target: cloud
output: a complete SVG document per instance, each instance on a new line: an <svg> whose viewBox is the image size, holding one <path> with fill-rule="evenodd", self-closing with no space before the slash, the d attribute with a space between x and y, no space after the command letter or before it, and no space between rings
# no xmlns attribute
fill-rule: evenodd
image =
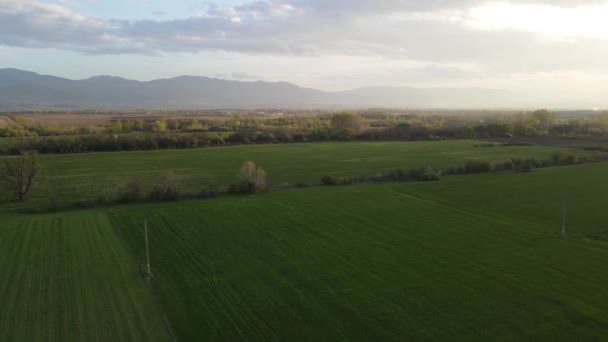
<svg viewBox="0 0 608 342"><path fill-rule="evenodd" d="M477 64L492 70L523 72L531 70L590 69L607 69L603 59L608 58L608 24L604 24L603 15L594 10L608 7L606 1L546 0L529 1L516 0L494 4L481 0L275 0L253 1L232 7L210 5L202 15L170 20L107 20L84 15L60 5L28 0L20 1L0 0L0 45L30 48L52 48L91 54L136 54L155 55L169 53L213 51L224 51L255 55L320 56L341 54L355 56L380 56L385 59L417 60L436 65L459 63ZM428 67L427 73L443 73L446 77L459 71ZM580 25L562 25L574 17ZM586 22L584 18L593 18L592 22Z"/></svg>

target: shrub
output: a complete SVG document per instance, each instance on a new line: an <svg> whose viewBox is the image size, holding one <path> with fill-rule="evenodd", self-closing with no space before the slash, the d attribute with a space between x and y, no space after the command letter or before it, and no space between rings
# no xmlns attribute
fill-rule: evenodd
<svg viewBox="0 0 608 342"><path fill-rule="evenodd" d="M163 176L159 182L153 188L150 194L149 199L156 201L173 201L177 200L179 196L179 192L176 180L170 173L169 175Z"/></svg>
<svg viewBox="0 0 608 342"><path fill-rule="evenodd" d="M228 187L227 192L233 194L241 193L241 188L239 184L232 184Z"/></svg>
<svg viewBox="0 0 608 342"><path fill-rule="evenodd" d="M512 160L511 159L507 159L509 160L504 161L502 165L502 169L506 171L508 171L513 170L515 166Z"/></svg>
<svg viewBox="0 0 608 342"><path fill-rule="evenodd" d="M334 176L325 176L321 178L321 183L324 185L329 186L333 186L338 185L338 178Z"/></svg>
<svg viewBox="0 0 608 342"><path fill-rule="evenodd" d="M554 165L560 165L563 158L561 152L556 152L551 155L551 160L553 164Z"/></svg>
<svg viewBox="0 0 608 342"><path fill-rule="evenodd" d="M441 178L441 171L436 170L429 166L421 167L413 169L409 171L409 177L414 180L423 181L439 181Z"/></svg>
<svg viewBox="0 0 608 342"><path fill-rule="evenodd" d="M339 184L342 185L349 185L354 184L355 180L351 177L346 177L346 176L344 177L339 177Z"/></svg>
<svg viewBox="0 0 608 342"><path fill-rule="evenodd" d="M298 188L303 188L308 187L310 186L306 183L302 182L297 182L296 184L295 182L295 187Z"/></svg>
<svg viewBox="0 0 608 342"><path fill-rule="evenodd" d="M465 173L465 169L463 165L458 166L452 165L454 166L450 166L446 169L445 173L451 175L463 174Z"/></svg>
<svg viewBox="0 0 608 342"><path fill-rule="evenodd" d="M354 179L352 177L336 176L323 176L321 180L321 184L328 186L345 185L349 185L354 183Z"/></svg>
<svg viewBox="0 0 608 342"><path fill-rule="evenodd" d="M407 180L409 176L407 172L405 170L401 169L397 169L392 171L391 171L384 177L388 179L386 180L391 180L398 181Z"/></svg>
<svg viewBox="0 0 608 342"><path fill-rule="evenodd" d="M141 184L138 180L134 179L126 184L123 188L119 190L118 201L123 203L132 202L140 200L141 196Z"/></svg>
<svg viewBox="0 0 608 342"><path fill-rule="evenodd" d="M532 172L535 168L533 164L531 163L524 163L518 166L518 171L523 172Z"/></svg>
<svg viewBox="0 0 608 342"><path fill-rule="evenodd" d="M565 159L565 163L568 165L576 164L578 161L578 160L577 156L573 155L574 154L569 154Z"/></svg>
<svg viewBox="0 0 608 342"><path fill-rule="evenodd" d="M534 170L534 169L543 166L541 165L543 164L534 158L530 158L524 159L516 158L518 159L513 159L515 169L520 172L530 172Z"/></svg>
<svg viewBox="0 0 608 342"><path fill-rule="evenodd" d="M199 198L201 198L205 199L217 197L219 193L217 186L213 185L210 185L203 187L199 193Z"/></svg>
<svg viewBox="0 0 608 342"><path fill-rule="evenodd" d="M465 168L465 173L469 174L470 173L486 173L490 172L492 168L490 162L486 161L468 161L465 163L464 170Z"/></svg>
<svg viewBox="0 0 608 342"><path fill-rule="evenodd" d="M541 162L534 158L520 159L522 158L516 158L512 160L514 161L515 169L521 172L529 172L533 170L542 166L543 166L542 162Z"/></svg>

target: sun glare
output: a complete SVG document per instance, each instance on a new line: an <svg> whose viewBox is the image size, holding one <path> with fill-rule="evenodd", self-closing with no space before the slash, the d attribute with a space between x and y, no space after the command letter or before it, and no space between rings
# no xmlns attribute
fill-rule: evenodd
<svg viewBox="0 0 608 342"><path fill-rule="evenodd" d="M469 24L479 29L492 30L510 30L534 32L557 37L583 37L601 39L608 39L608 2L598 4L575 7L563 7L551 5L518 5L499 2L485 5L471 9L469 15Z"/></svg>

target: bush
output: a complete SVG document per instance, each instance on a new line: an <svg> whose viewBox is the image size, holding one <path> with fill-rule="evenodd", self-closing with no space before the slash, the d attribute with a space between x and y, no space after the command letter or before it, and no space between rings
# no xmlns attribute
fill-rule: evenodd
<svg viewBox="0 0 608 342"><path fill-rule="evenodd" d="M310 186L306 183L302 182L297 182L296 184L295 182L295 187L298 188L305 188Z"/></svg>
<svg viewBox="0 0 608 342"><path fill-rule="evenodd" d="M227 192L233 194L241 193L241 186L238 184L232 184L228 187Z"/></svg>
<svg viewBox="0 0 608 342"><path fill-rule="evenodd" d="M329 186L333 186L338 185L338 178L334 176L325 176L321 178L321 183L324 185Z"/></svg>
<svg viewBox="0 0 608 342"><path fill-rule="evenodd" d="M507 159L509 160L504 161L502 165L502 169L506 171L508 171L513 170L515 166L512 160L511 159Z"/></svg>
<svg viewBox="0 0 608 342"><path fill-rule="evenodd" d="M179 192L178 188L177 183L173 176L169 174L161 178L161 179L156 186L154 186L149 196L150 199L156 201L176 201L179 197Z"/></svg>
<svg viewBox="0 0 608 342"><path fill-rule="evenodd" d="M524 163L518 166L518 171L523 172L532 172L535 168L535 166L531 163Z"/></svg>
<svg viewBox="0 0 608 342"><path fill-rule="evenodd" d="M354 184L355 180L351 177L339 177L338 180L340 185L349 185Z"/></svg>
<svg viewBox="0 0 608 342"><path fill-rule="evenodd" d="M554 165L560 165L563 158L562 153L560 152L556 152L551 155L551 160L553 164Z"/></svg>
<svg viewBox="0 0 608 342"><path fill-rule="evenodd" d="M515 158L517 159L513 159L513 162L516 170L522 172L530 172L534 170L536 168L543 166L543 163L534 158L520 159L522 158Z"/></svg>
<svg viewBox="0 0 608 342"><path fill-rule="evenodd" d="M453 166L455 165L448 167L445 172L446 174L453 175L464 174L465 172L465 170L464 166Z"/></svg>
<svg viewBox="0 0 608 342"><path fill-rule="evenodd" d="M199 198L207 199L217 197L219 193L217 186L213 185L209 185L204 187L203 188L199 193Z"/></svg>
<svg viewBox="0 0 608 342"><path fill-rule="evenodd" d="M478 173L486 173L490 172L492 168L490 162L486 161L467 161L464 167L465 173L469 174Z"/></svg>
<svg viewBox="0 0 608 342"><path fill-rule="evenodd" d="M393 181L400 181L407 180L409 176L408 172L402 169L398 169L391 171L382 177L386 180Z"/></svg>
<svg viewBox="0 0 608 342"><path fill-rule="evenodd" d="M423 181L439 181L441 178L441 171L436 170L429 166L421 167L413 169L409 171L409 177L414 180Z"/></svg>
<svg viewBox="0 0 608 342"><path fill-rule="evenodd" d="M577 156L571 154L567 156L566 155L565 162L568 165L572 165L577 163L578 161L578 160Z"/></svg>
<svg viewBox="0 0 608 342"><path fill-rule="evenodd" d="M336 176L323 176L321 180L321 184L328 186L345 185L349 185L354 183L354 179L352 177Z"/></svg>
<svg viewBox="0 0 608 342"><path fill-rule="evenodd" d="M141 199L141 183L137 180L133 180L128 183L119 191L118 198L118 202L124 203L137 201Z"/></svg>

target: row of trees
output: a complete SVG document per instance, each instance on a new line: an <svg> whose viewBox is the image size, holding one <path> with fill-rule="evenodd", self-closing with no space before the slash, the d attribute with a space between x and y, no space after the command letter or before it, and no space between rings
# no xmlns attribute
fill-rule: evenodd
<svg viewBox="0 0 608 342"><path fill-rule="evenodd" d="M546 110L538 110L533 112L507 115L434 115L394 114L383 112L342 112L333 114L300 115L268 117L264 116L260 117L254 114L202 119L192 118L148 118L116 119L106 124L83 126L48 126L31 118L16 117L8 127L0 128L0 137L14 137L101 134L121 134L137 132L157 133L170 132L197 132L244 131L248 130L259 131L280 131L305 133L328 130L335 131L349 131L352 136L362 132L394 128L404 125L438 131L459 129L469 127L475 130L472 134L493 134L508 133L518 135L544 134L554 132L577 132L577 128L587 132L592 125L604 132L608 131L608 113L582 119L559 120L555 114Z"/></svg>

